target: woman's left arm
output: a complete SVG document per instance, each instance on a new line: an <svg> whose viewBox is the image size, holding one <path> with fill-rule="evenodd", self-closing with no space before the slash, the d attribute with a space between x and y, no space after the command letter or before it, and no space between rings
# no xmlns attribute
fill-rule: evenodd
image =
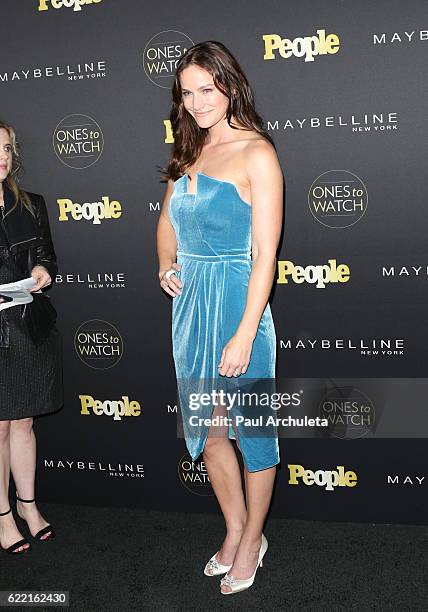
<svg viewBox="0 0 428 612"><path fill-rule="evenodd" d="M247 170L251 188L252 214L252 270L250 275L245 309L239 325L234 335L224 348L219 365L219 374L233 376L235 372L245 373L249 364L253 342L256 336L259 323L269 298L276 270L276 254L282 229L283 207L283 176L275 150L267 141L252 141L247 157Z"/></svg>
<svg viewBox="0 0 428 612"><path fill-rule="evenodd" d="M33 292L48 286L51 284L57 273L57 261L51 235L47 210L44 198L39 195L39 200L34 207L36 218L42 238L44 238L43 244L36 247L36 264L31 272L31 274L38 284L31 290Z"/></svg>

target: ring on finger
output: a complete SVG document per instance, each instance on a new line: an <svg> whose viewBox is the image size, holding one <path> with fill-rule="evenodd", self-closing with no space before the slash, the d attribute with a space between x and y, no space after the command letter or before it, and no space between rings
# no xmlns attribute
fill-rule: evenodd
<svg viewBox="0 0 428 612"><path fill-rule="evenodd" d="M169 280L170 276L172 276L177 271L173 268L170 268L166 273L165 271L164 278L165 280Z"/></svg>

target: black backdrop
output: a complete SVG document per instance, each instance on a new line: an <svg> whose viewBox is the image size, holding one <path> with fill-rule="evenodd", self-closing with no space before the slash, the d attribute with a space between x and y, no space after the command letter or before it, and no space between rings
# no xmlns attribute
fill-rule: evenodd
<svg viewBox="0 0 428 612"><path fill-rule="evenodd" d="M46 197L60 269L53 295L64 340L65 406L61 412L36 422L39 445L38 497L50 501L214 512L217 506L202 462L193 465L176 433L176 390L171 348L171 302L158 286L155 232L164 190L156 168L167 160L173 136L168 122L173 65L191 44L210 39L223 41L237 57L254 89L257 107L275 141L286 181L286 219L278 266L278 279L271 300L278 340L278 379L291 389L305 391L311 402L333 419L328 434L304 433L281 441L282 458L272 512L295 518L426 523L427 488L425 351L428 334L425 314L428 267L426 243L426 134L428 11L423 0L404 3L392 0L318 3L298 0L258 2L162 2L156 5L134 0L27 0L23 2L3 1L1 22L0 117L17 128L27 171L21 185ZM346 281L314 285L315 268L307 268L304 283L281 273L293 266L324 266L331 259L350 268ZM356 485L327 488L321 483L340 466L355 473ZM315 472L319 485L293 484L294 465ZM126 404L128 415L114 418L117 400Z"/></svg>

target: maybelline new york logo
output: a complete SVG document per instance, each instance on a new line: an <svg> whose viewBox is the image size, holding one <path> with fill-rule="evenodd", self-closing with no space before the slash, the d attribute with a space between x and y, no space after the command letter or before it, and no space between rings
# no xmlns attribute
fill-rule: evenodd
<svg viewBox="0 0 428 612"><path fill-rule="evenodd" d="M337 265L337 259L329 259L328 264L320 265L309 265L305 267L299 265L295 265L292 261L284 260L278 261L278 273L277 284L288 284L290 280L297 284L307 283L312 284L317 288L325 288L327 284L336 283L342 284L348 282L350 278L350 269L348 265L344 264Z"/></svg>
<svg viewBox="0 0 428 612"><path fill-rule="evenodd" d="M113 272L90 272L72 273L64 272L56 275L55 280L56 285L62 284L67 285L76 285L84 288L93 289L121 289L126 288L126 274L123 272Z"/></svg>
<svg viewBox="0 0 428 612"><path fill-rule="evenodd" d="M385 33L386 32L374 34L372 39L373 45L379 45L391 44L395 45L403 43L412 43L419 41L419 42L428 40L428 30L422 30L416 31L412 30L412 31Z"/></svg>
<svg viewBox="0 0 428 612"><path fill-rule="evenodd" d="M106 77L107 71L105 60L92 60L88 61L80 61L75 63L30 67L26 66L22 66L0 73L0 83L5 83L17 81L27 81L33 79L67 78L68 81L80 81L84 79L97 79Z"/></svg>
<svg viewBox="0 0 428 612"><path fill-rule="evenodd" d="M144 478L145 472L143 464L138 464L119 462L115 458L115 461L108 462L97 460L62 458L43 458L43 467L50 470L64 470L77 471L100 472L107 476L112 477Z"/></svg>
<svg viewBox="0 0 428 612"><path fill-rule="evenodd" d="M428 278L428 264L413 266L415 265L393 265L388 267L383 265L382 270L382 277L385 278L403 277L412 278L417 278L424 279Z"/></svg>
<svg viewBox="0 0 428 612"><path fill-rule="evenodd" d="M268 131L287 130L294 132L305 129L324 129L347 128L356 133L372 133L390 131L394 131L398 129L399 116L397 112L369 112L365 113L311 116L280 119L267 118L266 125Z"/></svg>
<svg viewBox="0 0 428 612"><path fill-rule="evenodd" d="M375 338L371 337L359 338L319 338L303 337L305 338L287 339L279 339L279 345L281 349L301 351L352 351L359 351L362 356L377 357L399 357L404 355L405 351L405 340L401 338Z"/></svg>
<svg viewBox="0 0 428 612"><path fill-rule="evenodd" d="M337 34L330 34L326 35L325 29L318 29L317 35L301 37L297 37L292 40L287 38L282 38L277 34L267 34L262 36L265 50L263 60L271 60L275 59L279 56L285 59L292 57L303 58L305 62L313 62L316 56L323 55L336 54L340 48L340 40Z"/></svg>
<svg viewBox="0 0 428 612"><path fill-rule="evenodd" d="M409 485L414 486L421 486L427 484L428 478L425 482L426 475L404 474L393 474L395 475L388 474L386 484L390 485L403 486L409 487Z"/></svg>
<svg viewBox="0 0 428 612"><path fill-rule="evenodd" d="M88 5L94 4L98 4L103 0L38 0L38 11L47 11L51 7L55 9L68 8L72 8L74 12L81 11L83 6Z"/></svg>

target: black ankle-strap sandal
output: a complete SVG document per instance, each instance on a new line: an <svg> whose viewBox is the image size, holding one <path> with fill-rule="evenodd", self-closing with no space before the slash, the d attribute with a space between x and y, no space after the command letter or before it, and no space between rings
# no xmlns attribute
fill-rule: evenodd
<svg viewBox="0 0 428 612"><path fill-rule="evenodd" d="M49 540L54 539L56 534L52 526L50 524L40 530L33 536L31 536L41 542L45 542ZM36 501L35 499L29 500L25 500L17 496L17 500L23 503L35 503ZM45 538L42 538L42 536L47 534L50 533L49 537ZM21 517L19 517L23 520L26 520Z"/></svg>
<svg viewBox="0 0 428 612"><path fill-rule="evenodd" d="M31 544L25 539L21 539L10 546L6 549L2 549L7 553L12 554L18 554L26 552L30 550L31 550ZM0 517L5 516L12 512L12 511L11 507L7 512L1 513L0 512ZM28 547L23 549L19 551L17 549L24 545L28 543Z"/></svg>

